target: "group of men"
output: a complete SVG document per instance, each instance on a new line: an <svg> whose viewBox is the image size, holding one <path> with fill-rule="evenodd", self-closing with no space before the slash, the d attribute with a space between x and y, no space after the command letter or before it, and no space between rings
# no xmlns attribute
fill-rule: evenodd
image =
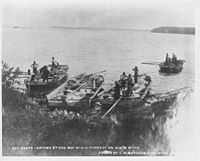
<svg viewBox="0 0 200 161"><path fill-rule="evenodd" d="M134 83L132 77L132 75L130 74L129 73L128 77L124 71L120 77L120 80L115 82L115 93L114 98L117 99L120 97L120 93L122 93L123 96L131 96L132 92L132 87L135 86L133 85L138 83L138 69L136 65L134 69L133 67L134 75Z"/></svg>
<svg viewBox="0 0 200 161"><path fill-rule="evenodd" d="M39 71L39 73L43 74L42 75L41 77L43 80L43 82L47 81L48 83L48 79L49 75L53 75L55 74L55 70L56 70L59 64L60 63L56 62L54 57L52 57L52 67L50 71L49 71L47 66L43 66ZM35 77L38 73L38 69L37 69L39 65L35 62L37 61L33 61L33 64L31 65L32 71L32 76L31 73L30 69L29 71L28 69L28 74L30 75L31 75L31 82L32 81L37 77Z"/></svg>
<svg viewBox="0 0 200 161"><path fill-rule="evenodd" d="M173 52L173 55L171 59L168 54L167 52L166 55L165 65L170 65L168 64L172 63L176 65L178 64L177 58L175 54Z"/></svg>

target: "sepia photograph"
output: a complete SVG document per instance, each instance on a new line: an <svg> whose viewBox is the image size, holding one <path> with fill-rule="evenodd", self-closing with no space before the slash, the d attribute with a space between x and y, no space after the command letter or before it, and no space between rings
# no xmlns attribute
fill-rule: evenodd
<svg viewBox="0 0 200 161"><path fill-rule="evenodd" d="M15 156L120 156L160 157L179 156L184 157L195 156L196 148L196 112L195 108L196 62L196 27L195 12L197 4L195 0L155 0L111 1L101 0L97 1L31 0L9 0L1 3L1 78L2 94L1 98L2 136L2 157Z"/></svg>

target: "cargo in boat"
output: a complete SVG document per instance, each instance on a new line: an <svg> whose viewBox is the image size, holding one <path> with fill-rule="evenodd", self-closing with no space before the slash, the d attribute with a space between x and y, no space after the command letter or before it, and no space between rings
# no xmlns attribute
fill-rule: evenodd
<svg viewBox="0 0 200 161"><path fill-rule="evenodd" d="M99 75L95 74L96 75L90 74L83 74L73 78L69 78L68 80L59 92L58 92L53 96L49 96L49 100L48 98L50 108L51 107L60 108L65 108L67 109L72 108L73 111L74 106L75 106L82 100L87 97L89 98L93 96L96 92L100 91L102 83L104 82L104 78L103 75ZM87 102L82 102L83 104Z"/></svg>

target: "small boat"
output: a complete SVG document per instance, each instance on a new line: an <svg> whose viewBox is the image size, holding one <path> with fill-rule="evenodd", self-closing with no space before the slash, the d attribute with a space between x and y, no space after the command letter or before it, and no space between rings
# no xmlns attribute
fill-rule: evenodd
<svg viewBox="0 0 200 161"><path fill-rule="evenodd" d="M59 89L57 93L53 94L50 94L48 97L49 107L52 108L65 108L73 110L74 107L82 100L86 97L91 98L95 96L101 89L101 86L104 81L104 79L103 75L99 74L81 74L73 78L68 79L66 83L64 85L61 90ZM51 92L53 93L55 91Z"/></svg>
<svg viewBox="0 0 200 161"><path fill-rule="evenodd" d="M158 70L162 73L177 73L181 72L183 68L183 63L186 61L182 60L177 60L177 64L172 63L168 64L167 64L164 62L163 62L159 64L160 70Z"/></svg>
<svg viewBox="0 0 200 161"><path fill-rule="evenodd" d="M43 79L41 78L42 74L40 73L38 73L35 77L33 81L31 81L31 76L27 79L24 80L24 82L26 86L28 91L31 92L41 92L48 93L50 92L57 87L67 80L68 76L67 71L68 73L68 67L67 65L63 65L61 66L60 66L55 70L53 75L49 75L48 80L48 82L43 82ZM51 69L51 65L48 65L47 68Z"/></svg>
<svg viewBox="0 0 200 161"><path fill-rule="evenodd" d="M158 65L160 69L159 72L169 74L175 74L181 72L183 68L183 63L184 65L185 60L177 60L177 61L176 65L175 63L171 63L167 64L166 62L142 62L142 64L154 65Z"/></svg>

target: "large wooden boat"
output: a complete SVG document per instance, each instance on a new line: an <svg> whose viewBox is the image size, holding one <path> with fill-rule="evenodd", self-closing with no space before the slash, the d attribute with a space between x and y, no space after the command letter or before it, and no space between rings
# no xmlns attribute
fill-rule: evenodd
<svg viewBox="0 0 200 161"><path fill-rule="evenodd" d="M150 76L144 76L139 79L139 83L134 85L131 89L132 90L131 95L127 96L123 96L121 92L120 95L120 100L117 104L117 106L126 107L132 107L136 105L138 105L145 102L144 100L148 95L148 94L151 89L151 80L146 81L148 80L145 78ZM103 93L103 92L99 94L100 96L98 100L104 107L110 107L118 100L114 98L115 91L115 87L113 87L111 88Z"/></svg>
<svg viewBox="0 0 200 161"><path fill-rule="evenodd" d="M67 82L61 87L58 87L58 92L55 92L54 91L48 96L47 96L49 104L49 107L56 108L62 108L69 109L73 110L74 107L78 105L78 103L86 97L91 98L95 95L101 90L101 86L104 80L104 79L103 75L93 74L82 74L73 78L69 78ZM88 101L87 105L89 103ZM53 92L55 93L54 95Z"/></svg>
<svg viewBox="0 0 200 161"><path fill-rule="evenodd" d="M52 90L56 88L60 85L67 80L68 76L67 72L68 70L68 66L66 65L61 65L56 69L52 75L49 75L48 79L48 83L47 81L43 82L42 75L42 73L38 73L32 81L31 79L31 75L29 79L25 79L24 82L26 86L28 91L33 92L35 91L40 92L48 93L52 91ZM50 65L46 66L50 69L51 67Z"/></svg>

